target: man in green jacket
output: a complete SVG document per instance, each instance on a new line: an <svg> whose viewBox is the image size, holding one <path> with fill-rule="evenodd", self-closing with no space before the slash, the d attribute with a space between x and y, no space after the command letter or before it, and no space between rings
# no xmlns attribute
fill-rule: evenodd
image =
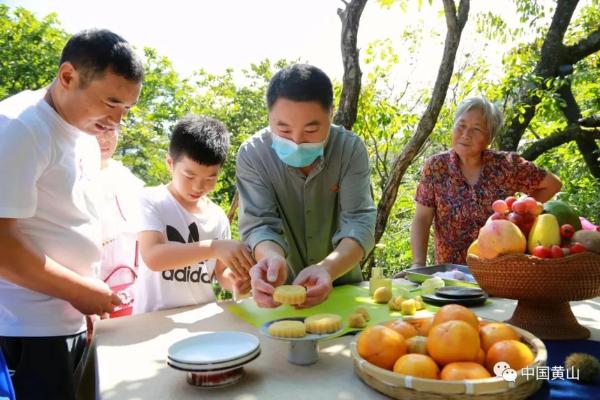
<svg viewBox="0 0 600 400"><path fill-rule="evenodd" d="M373 248L376 211L370 189L370 175L368 155L364 142L355 134L331 123L333 112L333 93L331 81L323 71L311 65L297 64L279 71L270 81L267 93L267 103L269 111L269 126L248 139L240 148L237 159L237 185L240 197L239 231L243 239L253 250L257 263L250 271L254 299L260 307L275 307L279 304L272 299L273 289L287 281L307 287L307 300L299 307L311 307L327 299L333 284L355 283L363 280L359 262Z"/></svg>

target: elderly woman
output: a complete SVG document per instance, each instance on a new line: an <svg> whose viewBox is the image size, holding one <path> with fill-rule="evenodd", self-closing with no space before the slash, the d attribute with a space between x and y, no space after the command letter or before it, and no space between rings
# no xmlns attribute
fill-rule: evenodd
<svg viewBox="0 0 600 400"><path fill-rule="evenodd" d="M498 199L503 199L518 192L526 193L541 202L548 200L561 189L561 182L555 175L539 168L515 153L492 150L488 147L502 126L502 114L493 104L482 98L471 98L458 105L452 135L452 150L431 157L425 162L415 198L416 202L416 212L412 222L411 237L411 245L414 265L425 265L430 227L433 220L435 228L435 255L436 263L450 263L465 264L467 248L477 237L479 229L492 213L492 203Z"/></svg>

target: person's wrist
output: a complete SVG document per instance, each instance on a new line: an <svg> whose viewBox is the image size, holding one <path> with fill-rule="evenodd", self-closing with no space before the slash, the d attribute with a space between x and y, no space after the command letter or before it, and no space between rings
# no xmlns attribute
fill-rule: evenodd
<svg viewBox="0 0 600 400"><path fill-rule="evenodd" d="M316 267L323 270L329 277L332 282L334 279L332 275L332 266L325 260L322 261L314 265Z"/></svg>
<svg viewBox="0 0 600 400"><path fill-rule="evenodd" d="M200 249L206 251L207 249L210 254L210 258L216 258L217 249L218 243L217 245L218 240L202 240L197 243L197 244Z"/></svg>

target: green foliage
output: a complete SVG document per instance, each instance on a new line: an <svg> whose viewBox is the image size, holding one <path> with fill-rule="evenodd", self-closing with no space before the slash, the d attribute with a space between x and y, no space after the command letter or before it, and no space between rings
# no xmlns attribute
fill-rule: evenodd
<svg viewBox="0 0 600 400"><path fill-rule="evenodd" d="M54 78L60 57L61 51L69 37L61 28L55 14L51 14L38 21L32 13L21 7L15 9L11 12L8 6L0 4L0 65L0 100L26 89L33 90L41 88L49 84Z"/></svg>
<svg viewBox="0 0 600 400"><path fill-rule="evenodd" d="M507 120L526 111L522 106L515 106L514 102L523 91L534 88L541 100L518 150L526 149L532 142L563 129L567 125L555 90L569 79L583 116L600 115L600 55L596 53L576 64L572 75L563 79L553 79L543 82L533 74L553 6L550 2L515 0L522 23L510 23L489 12L469 17L478 27L473 37L462 38L482 44L476 53L459 54L443 108L431 136L404 176L382 242L386 246L377 255L377 260L386 266L388 275L411 264L409 233L415 206L413 199L425 158L448 149L456 105L468 96L483 95L500 105ZM292 62L263 60L240 71L228 70L219 75L199 70L189 77L182 77L175 70L170 60L147 47L144 51L146 76L140 100L124 121L117 156L149 185L169 182L169 175L164 161L171 129L177 120L188 113L208 115L223 121L232 133L230 153L212 197L225 210L229 209L235 189L235 157L241 142L268 124L265 94L267 84L274 72ZM420 73L417 63L425 38L438 33L407 25L401 36L401 49L395 49L389 41L376 41L361 51L364 76L354 131L363 138L367 146L372 166L373 193L378 203L390 175L393 161L414 133L431 95L431 85L416 83L414 77ZM54 14L39 20L21 7L12 11L0 4L0 61L3 73L0 79L0 99L24 89L40 88L52 81L66 36ZM600 187L590 174L574 143L568 143L542 155L535 163L556 173L564 183L561 197L594 222L600 223ZM574 44L600 26L600 0L588 0L578 12L565 38L565 43ZM504 72L500 78L492 78L486 56L494 42L507 42L516 44L503 57ZM405 10L410 3L404 0L379 0L380 5L389 7L396 4ZM237 223L232 222L232 235L237 238ZM335 81L335 94L339 98L341 85ZM433 262L432 239L427 260Z"/></svg>

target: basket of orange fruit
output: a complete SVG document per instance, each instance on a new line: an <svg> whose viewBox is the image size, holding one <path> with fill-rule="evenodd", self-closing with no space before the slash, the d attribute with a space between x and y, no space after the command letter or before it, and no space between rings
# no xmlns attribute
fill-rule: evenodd
<svg viewBox="0 0 600 400"><path fill-rule="evenodd" d="M480 231L477 239L468 250L467 263L479 286L490 295L519 300L512 316L507 322L525 329L544 339L584 339L589 337L589 330L579 324L571 310L569 301L582 300L600 296L600 231L592 225L583 226L579 217L569 205L561 201L553 200L543 204L530 197L515 198L511 197L504 200L496 200L492 206L494 212Z"/></svg>
<svg viewBox="0 0 600 400"><path fill-rule="evenodd" d="M441 307L433 317L390 321L384 324L371 326L359 334L351 344L351 352L356 373L367 385L384 394L396 399L440 400L445 399L501 399L512 400L525 399L540 388L543 380L536 379L537 367L546 366L547 353L543 342L529 332L505 323L479 320L471 310L460 305L452 304Z"/></svg>

